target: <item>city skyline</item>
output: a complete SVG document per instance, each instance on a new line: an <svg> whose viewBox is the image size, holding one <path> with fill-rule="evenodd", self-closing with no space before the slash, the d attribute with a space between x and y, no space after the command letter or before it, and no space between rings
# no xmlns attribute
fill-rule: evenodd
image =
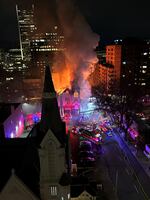
<svg viewBox="0 0 150 200"><path fill-rule="evenodd" d="M150 15L148 11L149 6L149 2L145 0L141 2L139 1L134 1L130 2L126 1L119 2L118 0L112 3L106 2L100 2L97 0L94 2L89 0L85 1L80 1L76 0L75 5L79 8L81 12L85 17L87 21L90 25L93 31L97 33L100 37L102 42L109 42L113 39L119 37L128 37L126 36L135 37L139 37L146 38L150 35L149 24ZM25 1L19 1L13 0L9 1L0 1L0 8L1 12L0 17L0 21L3 28L0 34L0 43L1 47L10 45L11 46L15 46L18 41L17 23L15 9L15 5L18 4L27 7L33 4L35 4L35 8L38 12L39 19L39 23L48 25L49 21L53 24L57 16L56 12L57 8L54 1L49 2L45 0L41 2L37 0L32 0L29 5L25 5Z"/></svg>
<svg viewBox="0 0 150 200"><path fill-rule="evenodd" d="M150 199L150 92L150 56L149 3L144 0L140 3L134 0L130 2L117 0L111 3L107 1L93 0L32 0L28 2L24 0L0 0L0 22L2 28L0 32L0 137L0 155L1 159L0 172L0 200L27 200L55 200L146 200Z"/></svg>

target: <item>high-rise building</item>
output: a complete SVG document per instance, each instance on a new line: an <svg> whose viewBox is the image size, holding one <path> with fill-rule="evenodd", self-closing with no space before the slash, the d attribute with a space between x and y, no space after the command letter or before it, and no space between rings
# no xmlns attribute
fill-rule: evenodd
<svg viewBox="0 0 150 200"><path fill-rule="evenodd" d="M105 60L101 59L101 55L100 57L100 61L99 70L95 71L96 75L95 76L99 77L100 82L99 83L99 88L102 89L102 93L106 94L119 92L121 95L130 96L131 96L131 99L135 94L135 97L145 96L143 95L149 94L150 88L149 80L150 76L150 41L148 40L141 40L134 38L125 38L127 39L120 40L116 40L115 39L114 44L106 46L106 62L102 62Z"/></svg>
<svg viewBox="0 0 150 200"><path fill-rule="evenodd" d="M60 59L63 63L64 40L64 37L62 33L62 32L58 26L53 26L49 32L37 34L34 35L31 42L31 50L32 60L33 66L36 66L39 71L40 78L41 77L43 77L44 73L45 61L48 60L52 67L55 60L58 55L59 57L59 61ZM53 70L55 70L54 67Z"/></svg>
<svg viewBox="0 0 150 200"><path fill-rule="evenodd" d="M110 45L106 46L106 63L113 65L113 67L114 79L118 81L120 79L121 65L121 45Z"/></svg>
<svg viewBox="0 0 150 200"><path fill-rule="evenodd" d="M54 62L55 56L56 58L59 53L59 59L63 60L63 56L62 51L64 51L64 37L58 26L51 27L44 33L40 31L40 27L37 29L35 17L35 9L33 4L31 8L32 9L21 9L16 6L16 11L18 23L18 28L20 45L21 53L21 57L26 67L27 65L26 70L23 77L23 81L24 99L29 100L36 100L41 98L42 92L42 84L44 76L45 62L48 60L52 67Z"/></svg>
<svg viewBox="0 0 150 200"><path fill-rule="evenodd" d="M100 64L98 63L96 63L94 69L90 74L88 78L88 80L91 86L94 87L99 87L101 79L100 78Z"/></svg>
<svg viewBox="0 0 150 200"><path fill-rule="evenodd" d="M25 73L26 68L27 68L25 64L23 64L20 53L20 49L10 49L7 51L3 51L3 53L1 53L1 59L0 63L1 67L0 72L1 70L0 83L0 91L1 91L0 95L1 101L5 102L9 102L15 103L20 102L23 94L23 85L22 83L23 77Z"/></svg>
<svg viewBox="0 0 150 200"><path fill-rule="evenodd" d="M22 10L18 8L18 5L16 5L16 12L18 24L18 28L19 38L21 53L22 60L26 61L30 61L31 57L30 50L30 43L31 39L35 32L36 28L34 16L34 6L33 4L30 10L28 10L22 9Z"/></svg>
<svg viewBox="0 0 150 200"><path fill-rule="evenodd" d="M106 95L110 93L113 93L114 91L113 85L114 81L114 77L113 66L112 64L105 63L107 64L100 64L100 74L99 72L100 78L100 84L102 93L106 94Z"/></svg>
<svg viewBox="0 0 150 200"><path fill-rule="evenodd" d="M109 93L112 94L117 93L119 92L120 82L121 64L121 45L110 45L106 46L106 63L104 64L100 64L100 82L102 90L104 93L109 94Z"/></svg>
<svg viewBox="0 0 150 200"><path fill-rule="evenodd" d="M54 65L53 65L58 56L61 61L60 66L64 61L64 57L63 53L64 49L64 37L57 26L54 26L49 32L36 34L33 36L30 42L31 57L31 61L28 69L26 72L26 77L24 80L24 85L25 85L24 89L26 90L25 93L26 94L28 99L36 99L36 96L40 99L42 94L42 86L44 75L45 65L47 61L51 64L53 73L55 70ZM36 91L36 95L33 95L35 92ZM35 91L35 85L39 87L36 87ZM30 88L30 90L27 89Z"/></svg>
<svg viewBox="0 0 150 200"><path fill-rule="evenodd" d="M121 74L121 90L123 94L132 96L134 93L137 97L140 96L145 95L149 93L150 89L149 81L150 75L150 46L149 41L145 41L137 39L129 38L122 41L122 56L121 63L122 61Z"/></svg>

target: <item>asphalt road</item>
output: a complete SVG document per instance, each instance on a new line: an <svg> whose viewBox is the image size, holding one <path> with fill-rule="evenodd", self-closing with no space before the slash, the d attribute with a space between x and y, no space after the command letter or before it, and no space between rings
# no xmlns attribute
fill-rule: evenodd
<svg viewBox="0 0 150 200"><path fill-rule="evenodd" d="M150 179L142 167L138 162L136 158L135 158L126 144L119 135L115 132L112 137L107 136L103 137L104 141L102 145L102 151L98 155L95 168L84 172L88 174L89 179L96 181L103 184L103 189L106 196L108 200L150 200ZM74 148L75 150L78 148Z"/></svg>
<svg viewBox="0 0 150 200"><path fill-rule="evenodd" d="M142 181L138 178L137 178L135 172L134 174L134 169L128 159L122 151L119 146L115 136L111 137L106 137L105 141L103 145L102 144L103 152L100 156L105 160L105 162L109 176L113 184L114 189L117 195L119 200L147 200L149 199L147 193L141 184ZM145 177L144 171L141 170L140 173L141 174L140 178L142 179L142 175ZM148 188L150 184L150 182L147 182L146 184ZM96 168L98 169L101 167L97 165ZM139 168L138 167L137 163L135 167ZM135 162L133 159L135 158L132 158L133 162ZM130 153L129 151L128 154Z"/></svg>
<svg viewBox="0 0 150 200"><path fill-rule="evenodd" d="M138 183L138 185L140 189L143 193L145 197L145 199L150 199L150 180L149 176L148 176L143 168L136 158L131 152L131 151L128 146L118 134L116 134L115 137L119 144L121 149L122 149L122 151L126 158L126 161L132 170L133 171L133 175L134 179L136 179Z"/></svg>

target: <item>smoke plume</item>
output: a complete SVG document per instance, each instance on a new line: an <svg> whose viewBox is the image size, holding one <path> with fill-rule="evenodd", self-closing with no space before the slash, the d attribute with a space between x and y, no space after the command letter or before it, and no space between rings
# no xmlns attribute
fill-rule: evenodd
<svg viewBox="0 0 150 200"><path fill-rule="evenodd" d="M77 7L73 2L73 0L57 0L57 10L58 14L59 22L63 30L64 35L65 39L65 53L64 51L65 57L66 67L70 74L71 83L74 88L80 88L80 95L85 97L90 95L90 91L89 84L87 84L87 78L90 72L90 67L91 67L93 63L95 63L97 59L95 54L94 49L97 45L98 41L98 35L92 32L91 28L90 27L84 18L80 13Z"/></svg>

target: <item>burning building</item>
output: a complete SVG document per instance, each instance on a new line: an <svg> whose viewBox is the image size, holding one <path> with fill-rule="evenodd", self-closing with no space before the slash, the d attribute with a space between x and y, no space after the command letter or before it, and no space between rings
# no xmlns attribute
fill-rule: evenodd
<svg viewBox="0 0 150 200"><path fill-rule="evenodd" d="M67 88L67 89L62 92L58 97L59 106L61 115L64 119L65 120L72 118L73 116L77 116L79 114L80 110L80 98L79 93L78 91L74 91L74 92L71 90Z"/></svg>

